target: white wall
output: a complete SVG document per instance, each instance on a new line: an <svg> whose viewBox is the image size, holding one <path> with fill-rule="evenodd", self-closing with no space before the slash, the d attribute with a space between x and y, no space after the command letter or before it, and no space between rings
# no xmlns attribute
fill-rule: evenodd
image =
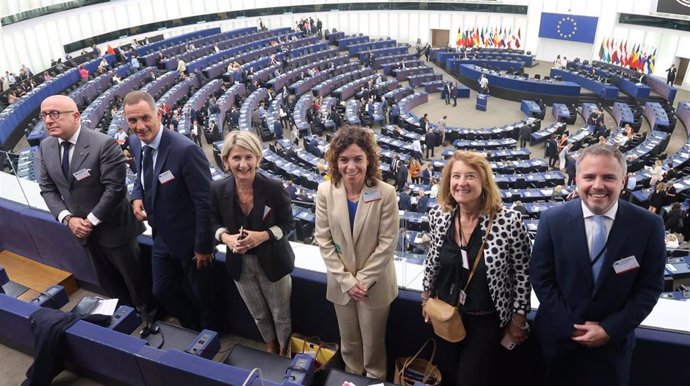
<svg viewBox="0 0 690 386"><path fill-rule="evenodd" d="M326 12L310 14L313 18L320 17L326 28L334 28L350 33L361 33L376 37L389 37L412 44L419 38L424 43L431 41L431 29L450 29L450 40L453 45L458 28L489 27L497 26L521 28L524 48L537 55L538 59L550 61L559 54L572 58L595 58L603 38L613 37L658 46L656 74L663 75L663 70L679 56L690 57L690 32L674 31L647 27L618 25L618 13L652 14L657 0L502 0L503 4L528 5L528 15L425 11L381 11ZM276 6L315 4L353 3L345 0L138 0L112 0L111 2L77 9L0 27L0 73L6 70L17 71L22 64L26 64L36 71L48 67L51 59L64 56L63 45L93 36L132 26L209 13ZM594 45L538 38L540 12L568 13L600 17ZM257 24L256 18L243 18L229 21L188 26L165 30L166 37L219 25L223 31ZM261 18L269 28L293 26L302 14L286 14ZM131 41L132 36L112 42L116 45Z"/></svg>

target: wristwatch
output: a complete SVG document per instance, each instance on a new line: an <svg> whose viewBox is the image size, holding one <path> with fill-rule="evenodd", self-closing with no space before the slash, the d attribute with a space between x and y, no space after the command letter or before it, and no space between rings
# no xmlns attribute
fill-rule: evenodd
<svg viewBox="0 0 690 386"><path fill-rule="evenodd" d="M71 215L67 215L63 218L62 222L64 225L68 225L69 221L73 216Z"/></svg>

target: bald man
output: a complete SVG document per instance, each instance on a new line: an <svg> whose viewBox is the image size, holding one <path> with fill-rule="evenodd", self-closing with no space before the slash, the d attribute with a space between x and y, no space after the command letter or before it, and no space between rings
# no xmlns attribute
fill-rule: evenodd
<svg viewBox="0 0 690 386"><path fill-rule="evenodd" d="M48 135L40 144L39 157L39 182L42 196L49 209L59 222L63 223L82 244L93 262L101 286L109 296L118 298L134 305L146 323L145 333L156 326L153 324L155 312L152 302L150 276L145 275L140 260L137 236L145 230L143 224L135 218L128 200L125 180L126 172L126 160L120 147L114 138L81 126L80 115L75 102L67 96L58 95L48 97L42 102L40 114Z"/></svg>

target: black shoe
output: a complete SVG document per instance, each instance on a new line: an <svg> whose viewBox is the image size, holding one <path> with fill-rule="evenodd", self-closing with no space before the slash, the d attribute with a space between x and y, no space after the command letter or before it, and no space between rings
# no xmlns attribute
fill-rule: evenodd
<svg viewBox="0 0 690 386"><path fill-rule="evenodd" d="M157 322L153 321L149 322L147 322L140 332L140 337L144 338L148 336L153 334L154 335L159 333L160 332L160 328Z"/></svg>

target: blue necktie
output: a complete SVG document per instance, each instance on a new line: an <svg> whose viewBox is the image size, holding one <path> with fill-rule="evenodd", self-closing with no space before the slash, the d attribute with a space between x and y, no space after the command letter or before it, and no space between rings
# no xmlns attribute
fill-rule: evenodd
<svg viewBox="0 0 690 386"><path fill-rule="evenodd" d="M63 141L61 145L63 149L62 160L61 165L63 174L66 179L69 180L69 152L71 143L67 141Z"/></svg>
<svg viewBox="0 0 690 386"><path fill-rule="evenodd" d="M592 262L592 270L594 281L596 284L602 266L606 256L606 252L604 250L607 239L607 233L605 221L606 217L602 215L596 215L592 217L594 221L592 247L590 253L592 261L600 255L597 260Z"/></svg>
<svg viewBox="0 0 690 386"><path fill-rule="evenodd" d="M147 206L152 204L153 168L153 148L147 145L143 146L143 169L144 191L144 202Z"/></svg>

